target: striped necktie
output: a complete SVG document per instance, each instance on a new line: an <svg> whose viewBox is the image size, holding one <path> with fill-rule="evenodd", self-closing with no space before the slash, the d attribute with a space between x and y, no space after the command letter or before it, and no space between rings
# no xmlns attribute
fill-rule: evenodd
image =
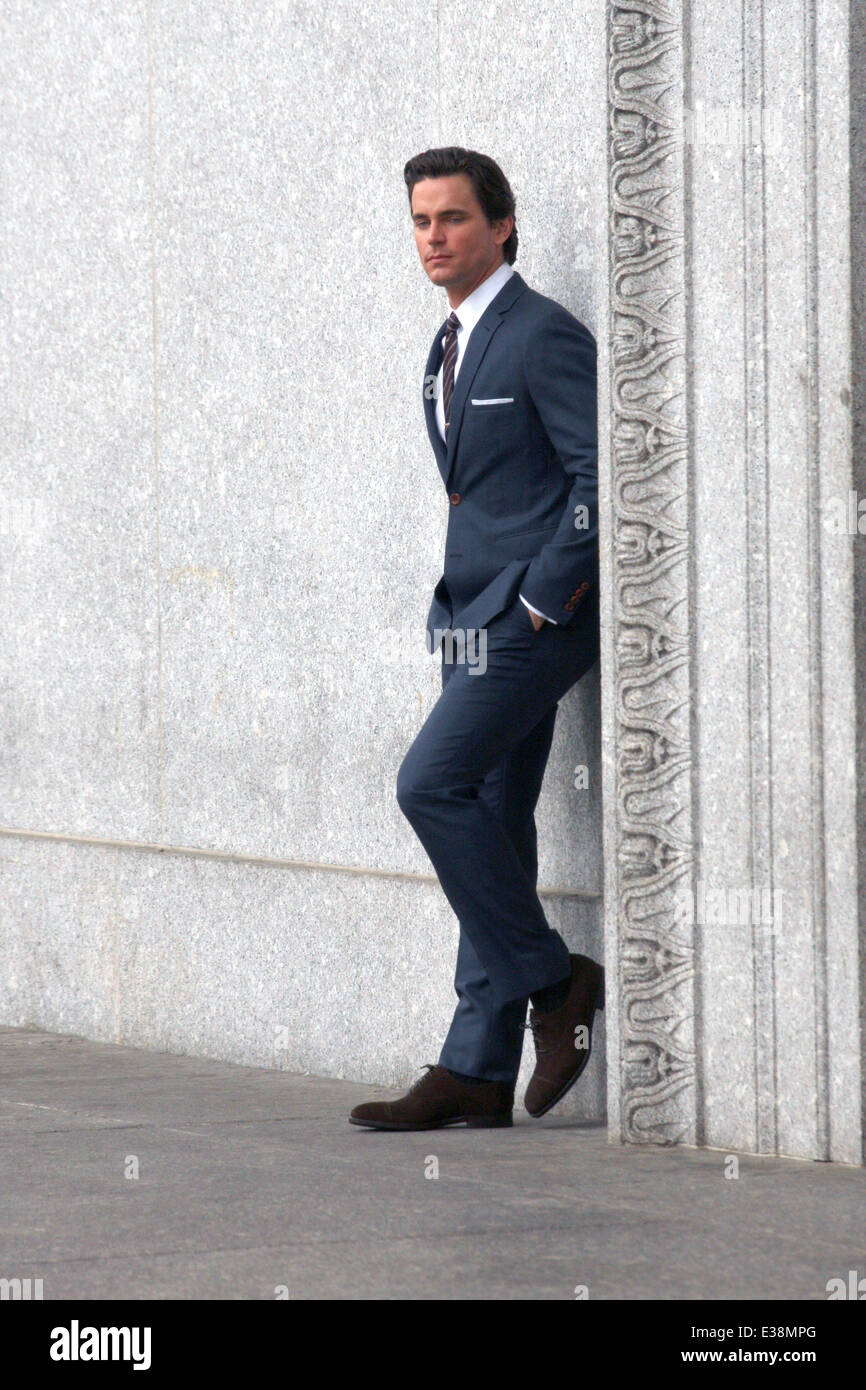
<svg viewBox="0 0 866 1390"><path fill-rule="evenodd" d="M446 331L443 356L443 403L445 428L447 433L450 414L450 409L454 386L454 371L457 353L457 331L460 326L460 320L453 311L446 322Z"/></svg>

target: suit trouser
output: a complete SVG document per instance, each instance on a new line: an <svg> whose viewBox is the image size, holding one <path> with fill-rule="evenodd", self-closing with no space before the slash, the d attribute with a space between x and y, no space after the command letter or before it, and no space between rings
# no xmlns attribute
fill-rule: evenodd
<svg viewBox="0 0 866 1390"><path fill-rule="evenodd" d="M545 623L537 633L519 597L486 627L486 664L447 659L447 640L443 647L442 693L403 760L397 779L397 800L422 842L461 926L455 982L458 1004L439 1063L466 1074L513 1082L519 1068L528 996L568 975L569 951L561 936L548 925L536 891L537 861L534 814L551 745L559 700L598 658L598 599L593 593L566 627Z"/></svg>

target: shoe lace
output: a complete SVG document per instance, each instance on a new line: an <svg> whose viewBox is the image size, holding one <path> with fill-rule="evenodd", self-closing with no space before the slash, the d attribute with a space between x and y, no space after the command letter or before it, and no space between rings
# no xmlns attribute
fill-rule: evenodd
<svg viewBox="0 0 866 1390"><path fill-rule="evenodd" d="M520 1025L525 1030L530 1030L533 1035L533 1041L535 1046L536 1054L540 1055L551 1050L551 1048L543 1046L546 1034L545 1021L541 1016L536 1015L531 1011L528 1021Z"/></svg>
<svg viewBox="0 0 866 1390"><path fill-rule="evenodd" d="M424 1074L417 1078L413 1084L409 1087L409 1093L414 1093L423 1087L428 1080L430 1072L434 1069L435 1064L424 1064Z"/></svg>

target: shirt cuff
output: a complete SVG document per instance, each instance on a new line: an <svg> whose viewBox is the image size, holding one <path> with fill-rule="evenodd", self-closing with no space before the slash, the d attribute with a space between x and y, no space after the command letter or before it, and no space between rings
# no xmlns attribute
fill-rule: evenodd
<svg viewBox="0 0 866 1390"><path fill-rule="evenodd" d="M554 625L558 625L557 621L550 618L535 608L524 598L522 594L517 595L532 614L543 618Z"/></svg>

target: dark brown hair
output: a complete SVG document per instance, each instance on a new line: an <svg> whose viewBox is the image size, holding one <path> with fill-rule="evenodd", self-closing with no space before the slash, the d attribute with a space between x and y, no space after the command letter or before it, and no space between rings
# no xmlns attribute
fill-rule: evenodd
<svg viewBox="0 0 866 1390"><path fill-rule="evenodd" d="M410 204L414 185L424 179L445 177L463 173L470 178L478 201L489 224L515 213L516 201L508 180L497 163L489 156L460 147L452 146L427 150L411 158L404 166L404 179L407 186ZM518 243L516 221L502 248L505 261L512 265L516 258Z"/></svg>

